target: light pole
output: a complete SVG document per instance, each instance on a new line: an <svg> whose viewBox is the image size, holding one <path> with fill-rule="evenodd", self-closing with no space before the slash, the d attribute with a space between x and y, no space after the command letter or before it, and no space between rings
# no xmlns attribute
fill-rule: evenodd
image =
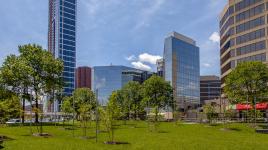
<svg viewBox="0 0 268 150"><path fill-rule="evenodd" d="M75 114L74 101L75 97L75 93L74 91L72 104L73 108L73 138L74 136L74 124Z"/></svg>
<svg viewBox="0 0 268 150"><path fill-rule="evenodd" d="M96 133L95 131L96 137L96 144L98 141L98 118L99 120L98 115L98 90L97 88L95 94L96 92L96 111L95 109L96 113L95 111L96 115L95 119L96 123Z"/></svg>

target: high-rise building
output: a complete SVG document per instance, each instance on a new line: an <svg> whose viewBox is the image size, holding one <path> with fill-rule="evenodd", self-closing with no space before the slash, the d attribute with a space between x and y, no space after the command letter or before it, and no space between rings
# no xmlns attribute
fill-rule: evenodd
<svg viewBox="0 0 268 150"><path fill-rule="evenodd" d="M146 80L154 74L150 72L137 69L123 66L96 66L98 67L93 67L92 74L92 88L94 91L98 91L98 99L100 104L105 105L106 105L107 102L109 97L112 93L112 92L120 89L126 84L131 81L136 81L140 83L144 82Z"/></svg>
<svg viewBox="0 0 268 150"><path fill-rule="evenodd" d="M77 69L76 67L75 80L75 88L87 88L91 89L91 68L89 67L78 67Z"/></svg>
<svg viewBox="0 0 268 150"><path fill-rule="evenodd" d="M161 77L164 77L164 59L161 59L157 60L157 75Z"/></svg>
<svg viewBox="0 0 268 150"><path fill-rule="evenodd" d="M222 83L221 87L224 87L224 81L226 76L230 73L232 69L236 67L239 63L247 61L256 61L267 62L267 55L268 51L267 46L267 28L268 0L229 0L227 4L221 13L220 18L220 44L221 82Z"/></svg>
<svg viewBox="0 0 268 150"><path fill-rule="evenodd" d="M219 77L214 75L210 75L212 76L201 76L200 79L200 98L201 104L204 104L205 101L219 99L221 92L221 82Z"/></svg>
<svg viewBox="0 0 268 150"><path fill-rule="evenodd" d="M196 46L196 42L190 38L175 32L173 32L165 39L164 52L164 76L165 80L170 82L174 90L174 98L177 103L179 109L184 109L190 107L197 107L200 103L200 76L199 47Z"/></svg>
<svg viewBox="0 0 268 150"><path fill-rule="evenodd" d="M76 56L76 18L77 0L49 0L49 22L48 29L49 27L48 34L48 50L57 58L62 59L64 63L64 67L63 78L65 84L63 94L66 95L71 95L75 87L75 78Z"/></svg>

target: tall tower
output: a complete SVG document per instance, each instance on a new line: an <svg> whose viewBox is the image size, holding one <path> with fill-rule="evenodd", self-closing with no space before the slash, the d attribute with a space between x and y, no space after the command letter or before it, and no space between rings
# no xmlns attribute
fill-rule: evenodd
<svg viewBox="0 0 268 150"><path fill-rule="evenodd" d="M75 86L75 78L76 56L76 20L77 0L49 0L49 4L48 37L48 50L56 57L54 58L59 58L63 60L64 64L64 70L63 74L64 86L63 95L71 95L74 90ZM53 105L55 106L54 110L60 107Z"/></svg>
<svg viewBox="0 0 268 150"><path fill-rule="evenodd" d="M221 80L221 87L224 87L224 82L226 77L239 63L247 61L259 61L267 63L267 58L268 50L267 45L268 40L267 29L268 25L267 21L268 7L268 0L229 0L227 4L223 9L220 15L220 20L219 24L220 28L220 46Z"/></svg>
<svg viewBox="0 0 268 150"><path fill-rule="evenodd" d="M196 46L196 42L190 38L175 32L173 32L165 39L164 52L164 76L165 80L170 82L174 90L174 99L178 105L177 107L182 110L186 110L192 108L196 108L200 103L200 76L199 47Z"/></svg>
<svg viewBox="0 0 268 150"><path fill-rule="evenodd" d="M75 78L76 56L76 18L77 0L49 0L49 24L48 29L49 27L48 34L48 50L57 58L61 58L64 63L64 71L63 75L65 86L63 91L65 95L71 95L75 87Z"/></svg>

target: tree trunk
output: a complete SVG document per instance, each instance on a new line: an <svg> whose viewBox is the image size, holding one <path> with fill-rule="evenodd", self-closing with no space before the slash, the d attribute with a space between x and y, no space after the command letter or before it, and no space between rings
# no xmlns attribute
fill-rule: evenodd
<svg viewBox="0 0 268 150"><path fill-rule="evenodd" d="M23 98L23 100L22 104L23 102L22 107L22 113L21 120L22 118L22 123L24 126L25 118L25 98Z"/></svg>
<svg viewBox="0 0 268 150"><path fill-rule="evenodd" d="M157 122L158 120L158 107L156 107L155 110L155 117L154 122Z"/></svg>
<svg viewBox="0 0 268 150"><path fill-rule="evenodd" d="M35 110L36 108L35 113L35 123L36 123L40 122L38 120L38 99L36 97L35 104Z"/></svg>

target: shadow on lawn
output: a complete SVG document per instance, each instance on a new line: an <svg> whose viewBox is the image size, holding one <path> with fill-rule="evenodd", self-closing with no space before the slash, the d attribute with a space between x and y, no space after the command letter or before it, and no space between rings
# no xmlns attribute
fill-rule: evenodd
<svg viewBox="0 0 268 150"><path fill-rule="evenodd" d="M167 131L160 130L160 131L157 132L159 133L170 133Z"/></svg>
<svg viewBox="0 0 268 150"><path fill-rule="evenodd" d="M127 145L131 143L125 142L118 142L112 141L114 142L110 141L106 141L105 143L104 141L104 144L111 145Z"/></svg>
<svg viewBox="0 0 268 150"><path fill-rule="evenodd" d="M240 129L235 127L231 127L227 129L230 129L228 130L235 131L243 131Z"/></svg>

